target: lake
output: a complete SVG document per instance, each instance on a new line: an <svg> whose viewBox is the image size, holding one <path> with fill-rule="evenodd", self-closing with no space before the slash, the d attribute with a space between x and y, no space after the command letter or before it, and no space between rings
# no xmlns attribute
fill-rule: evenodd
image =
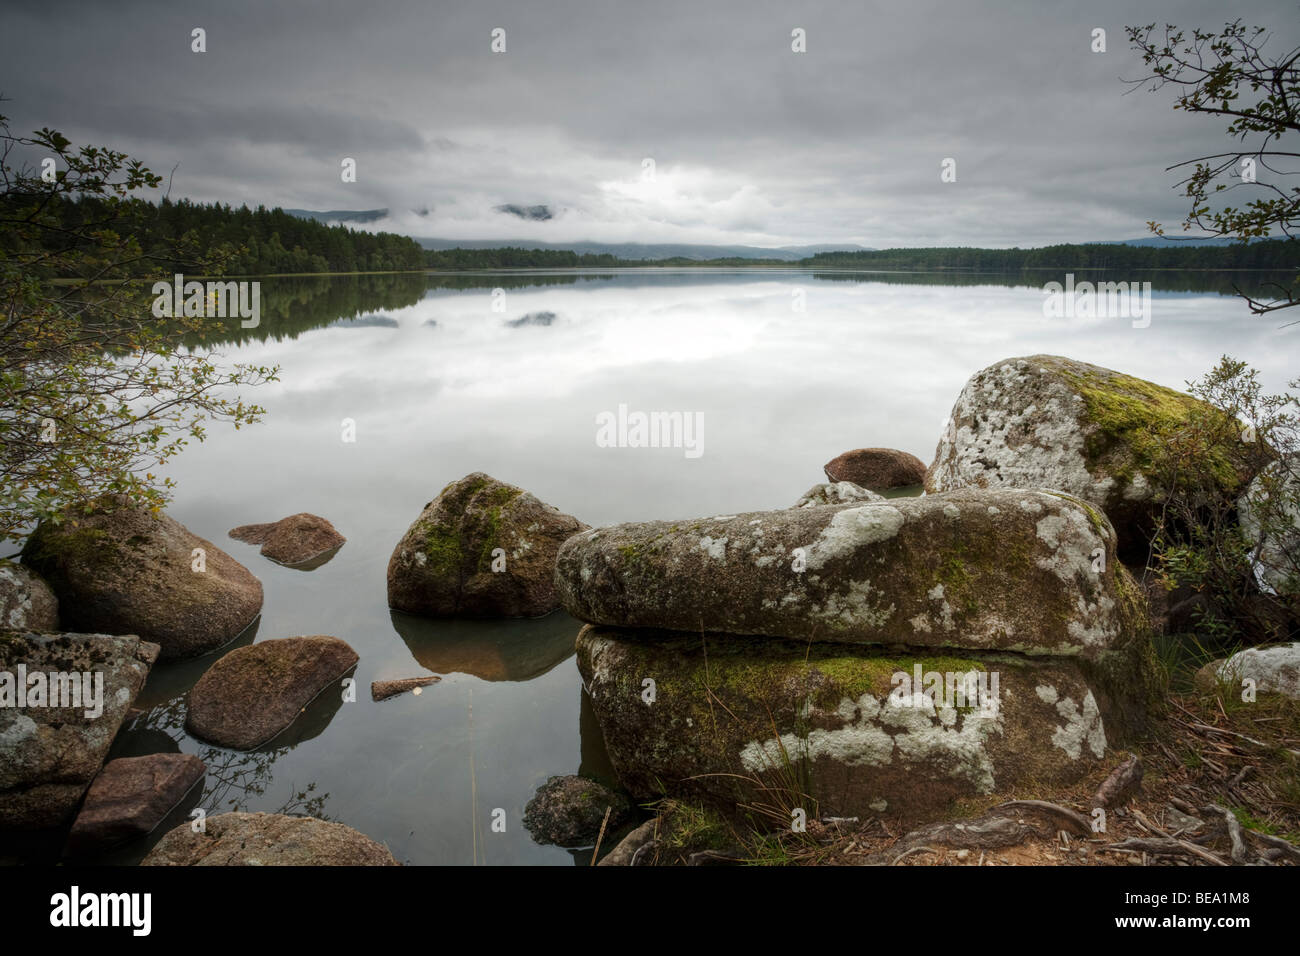
<svg viewBox="0 0 1300 956"><path fill-rule="evenodd" d="M1037 353L1062 354L1177 387L1205 373L1224 352L1255 365L1267 390L1279 391L1293 374L1300 327L1282 330L1279 316L1254 317L1216 281L1156 281L1149 326L1138 328L1127 318L1046 318L1041 287L989 279L765 270L654 270L581 273L264 279L262 326L232 332L216 349L229 361L281 365L281 379L248 396L267 408L264 423L238 431L219 425L166 468L178 484L170 514L247 565L264 582L265 603L255 639L320 634L340 636L358 652L357 701L321 700L275 745L250 755L211 747L184 733L184 694L215 656L156 668L137 705L149 710L115 745L115 755L176 749L203 757L210 770L200 804L209 814L232 809L307 812L347 824L388 845L399 861L414 864L586 864L592 853L536 845L521 825L523 807L550 775L581 772L608 780L610 769L572 657L578 623L561 612L533 621L479 622L425 620L388 611L384 571L393 547L424 505L449 482L478 470L519 486L591 525L788 507L822 478L822 464L851 447L894 446L929 462L952 403L969 375L1002 358ZM325 516L349 541L329 563L308 573L279 566L226 535L230 528L304 511ZM680 448L599 447L596 416L620 407L702 414L702 454L691 458ZM444 678L419 694L372 703L370 681L430 674ZM505 833L491 829L497 808L504 810ZM110 859L132 862L144 852L138 847ZM355 424L355 442L343 441L345 418Z"/></svg>

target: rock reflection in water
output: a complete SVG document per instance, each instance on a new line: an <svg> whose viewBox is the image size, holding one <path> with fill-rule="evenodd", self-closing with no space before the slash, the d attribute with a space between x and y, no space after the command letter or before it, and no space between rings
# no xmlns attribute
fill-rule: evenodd
<svg viewBox="0 0 1300 956"><path fill-rule="evenodd" d="M465 673L487 681L527 681L538 677L574 655L576 636L582 624L561 610L540 618L509 621L440 619L426 618L390 610L393 625L419 664L435 674Z"/></svg>

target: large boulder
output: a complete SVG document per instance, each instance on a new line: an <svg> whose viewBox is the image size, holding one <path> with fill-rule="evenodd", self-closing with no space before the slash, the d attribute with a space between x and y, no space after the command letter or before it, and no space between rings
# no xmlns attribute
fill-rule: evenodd
<svg viewBox="0 0 1300 956"><path fill-rule="evenodd" d="M1065 494L1036 491L966 489L949 493L836 507L814 507L697 519L627 524L587 531L568 540L558 552L556 586L569 613L592 624L743 634L844 643L1000 650L1101 659L1125 654L1145 630L1145 605L1139 590L1115 556L1115 535L1104 514Z"/></svg>
<svg viewBox="0 0 1300 956"><path fill-rule="evenodd" d="M159 653L158 646L132 635L116 636L93 634L12 634L0 634L0 829L37 829L61 825L71 816L95 776Z"/></svg>
<svg viewBox="0 0 1300 956"><path fill-rule="evenodd" d="M69 834L68 849L71 854L83 854L106 849L151 833L205 776L206 766L197 756L178 753L161 753L143 756L118 758L108 762L94 779Z"/></svg>
<svg viewBox="0 0 1300 956"><path fill-rule="evenodd" d="M357 664L359 657L347 643L331 635L275 639L237 648L217 660L194 685L189 694L186 728L195 736L222 746L248 751L266 743L288 727L310 702L341 679Z"/></svg>
<svg viewBox="0 0 1300 956"><path fill-rule="evenodd" d="M260 553L271 560L291 567L310 570L324 563L347 541L327 519L307 513L300 513L270 523L240 526L229 531L230 537L251 544L261 544Z"/></svg>
<svg viewBox="0 0 1300 956"><path fill-rule="evenodd" d="M835 482L847 481L871 489L885 489L922 484L927 468L922 461L910 453L888 448L863 448L846 452L833 459L824 466L824 471L830 481Z"/></svg>
<svg viewBox="0 0 1300 956"><path fill-rule="evenodd" d="M976 373L960 392L925 478L926 492L936 493L961 488L1046 488L1066 491L1103 510L1117 529L1125 553L1145 554L1154 509L1158 504L1157 454L1165 439L1198 412L1216 414L1209 406L1186 394L1111 370L1058 356L1038 355L1005 360ZM1197 464L1232 493L1244 480L1226 459L1217 457Z"/></svg>
<svg viewBox="0 0 1300 956"><path fill-rule="evenodd" d="M480 473L474 473L445 487L436 499L428 503L393 551L387 571L388 603L394 609L427 616L500 617L531 617L549 613L559 605L554 586L554 566L557 549L568 537L588 527L523 490Z"/></svg>
<svg viewBox="0 0 1300 956"><path fill-rule="evenodd" d="M523 825L537 842L565 847L593 846L604 824L606 833L612 834L632 818L632 806L626 796L590 779L574 775L552 776L536 792L525 807ZM606 823L605 814L608 809L610 815Z"/></svg>
<svg viewBox="0 0 1300 956"><path fill-rule="evenodd" d="M260 612L263 595L261 583L242 565L212 543L191 533L173 518L119 501L102 500L89 515L69 510L59 523L43 521L25 544L22 560L45 578L59 597L63 628L72 630L135 635L160 646L162 660L197 656L229 643L250 625Z"/></svg>
<svg viewBox="0 0 1300 956"><path fill-rule="evenodd" d="M188 823L167 833L140 864L144 866L393 866L398 864L386 847L345 825L309 817L295 817L279 814L234 812L207 817L202 832L195 833Z"/></svg>
<svg viewBox="0 0 1300 956"><path fill-rule="evenodd" d="M58 601L50 586L28 568L9 560L0 560L0 631L50 632L59 630Z"/></svg>
<svg viewBox="0 0 1300 956"><path fill-rule="evenodd" d="M1300 453L1284 457L1265 468L1251 483L1237 503L1240 526L1255 556L1256 576L1262 586L1273 593L1296 597L1300 596Z"/></svg>
<svg viewBox="0 0 1300 956"><path fill-rule="evenodd" d="M820 815L869 816L885 813L918 820L946 812L953 800L1014 791L1018 787L1068 785L1103 767L1107 747L1125 740L1134 730L1126 704L1080 660L978 652L919 653L724 635L688 635L587 626L577 638L578 663L621 784L634 798L694 797L728 811L765 806L804 809L809 819Z"/></svg>

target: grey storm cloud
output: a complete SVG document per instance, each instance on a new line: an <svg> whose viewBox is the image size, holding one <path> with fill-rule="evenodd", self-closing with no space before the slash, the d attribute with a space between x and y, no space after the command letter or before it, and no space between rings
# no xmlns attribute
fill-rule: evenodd
<svg viewBox="0 0 1300 956"><path fill-rule="evenodd" d="M849 241L871 246L939 244L1023 245L1142 236L1148 219L1177 223L1185 210L1168 165L1224 147L1223 121L1175 112L1172 90L1127 92L1144 67L1128 47L1123 27L1154 22L1217 30L1229 16L1275 29L1274 54L1295 45L1296 2L1099 2L1081 6L1024 2L622 2L254 2L172 3L126 0L112 4L9 0L0 37L0 92L15 131L50 125L76 141L112 145L173 176L172 197L316 209L390 208L393 217L367 226L447 238L787 244ZM544 207L551 218L502 215L500 209ZM940 162L956 159L957 183L940 183ZM1090 52L1091 30L1106 29L1107 53ZM356 159L357 182L340 181L342 159ZM207 53L190 51L193 28L206 30ZM806 31L807 53L790 51L794 28ZM491 30L505 29L506 52L491 52Z"/></svg>

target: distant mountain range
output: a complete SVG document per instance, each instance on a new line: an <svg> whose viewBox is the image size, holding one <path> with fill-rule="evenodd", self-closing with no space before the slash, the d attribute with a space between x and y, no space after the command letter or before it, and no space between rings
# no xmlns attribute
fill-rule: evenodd
<svg viewBox="0 0 1300 956"><path fill-rule="evenodd" d="M386 217L389 213L388 208L368 210L341 210L315 211L302 209L284 208L284 212L297 218L314 220L325 223L336 222L340 223L349 222L357 222L361 223L377 221Z"/></svg>
<svg viewBox="0 0 1300 956"><path fill-rule="evenodd" d="M1236 244L1241 241L1225 237L1207 238L1164 238L1157 236L1152 236L1137 239L1117 240L1097 240L1091 244L1114 245L1122 244L1127 245L1149 247L1172 247L1180 245L1193 246L1220 246Z"/></svg>
<svg viewBox="0 0 1300 956"><path fill-rule="evenodd" d="M453 248L478 249L512 247L516 248L571 251L580 254L610 254L627 260L650 260L680 257L701 260L724 258L774 259L786 261L796 261L819 252L836 251L870 251L865 247L849 244L826 244L770 248L741 245L712 245L677 243L654 244L589 242L551 243L526 239L475 240L452 240L421 237L413 237L423 248L440 250Z"/></svg>
<svg viewBox="0 0 1300 956"><path fill-rule="evenodd" d="M611 254L622 259L643 260L678 258L701 260L725 258L770 259L796 261L818 253L872 251L874 247L829 243L771 248L743 245L713 245L682 243L615 243L590 241L555 243L529 239L506 239L476 240L411 237L424 248L439 250L456 248L475 249L515 248L572 251L579 254ZM339 210L318 211L286 208L284 212L299 218L328 223L370 223L388 217L389 209ZM1220 246L1234 244L1237 240L1225 238L1195 239L1172 239L1151 236L1140 238L1117 240L1093 240L1090 244L1152 247L1199 246ZM506 205L496 209L520 218L543 221L552 217L548 207Z"/></svg>

